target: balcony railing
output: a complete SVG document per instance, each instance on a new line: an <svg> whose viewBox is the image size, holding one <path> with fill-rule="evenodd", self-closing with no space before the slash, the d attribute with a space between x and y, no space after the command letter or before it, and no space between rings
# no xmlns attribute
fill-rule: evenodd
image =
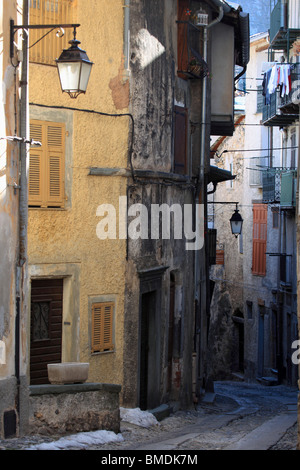
<svg viewBox="0 0 300 470"><path fill-rule="evenodd" d="M291 64L291 83L292 87L290 93L287 95L281 96L281 90L279 86L275 92L270 95L270 104L264 104L262 108L262 123L267 126L271 126L284 127L292 124L299 118L299 103L300 81L300 63L295 64Z"/></svg>
<svg viewBox="0 0 300 470"><path fill-rule="evenodd" d="M291 64L291 80L292 88L289 94L284 96L285 97L280 97L279 108L287 113L294 114L299 114L299 105L300 81L300 63L295 64Z"/></svg>
<svg viewBox="0 0 300 470"><path fill-rule="evenodd" d="M285 0L278 0L271 14L270 29L270 43L272 48L276 50L284 50L288 52L290 47L291 43L296 40L299 35L300 27L300 19L296 20L297 16L296 12L298 0L290 0L288 4Z"/></svg>
<svg viewBox="0 0 300 470"><path fill-rule="evenodd" d="M281 209L292 209L295 207L296 199L296 170L288 168L269 168L264 170L262 175L263 189L263 202L271 204L280 204Z"/></svg>

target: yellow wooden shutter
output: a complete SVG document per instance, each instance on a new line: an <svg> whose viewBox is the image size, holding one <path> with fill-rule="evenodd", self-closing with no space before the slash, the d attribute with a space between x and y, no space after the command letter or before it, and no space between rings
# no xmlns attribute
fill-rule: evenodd
<svg viewBox="0 0 300 470"><path fill-rule="evenodd" d="M31 25L60 24L72 24L77 23L77 0L30 0L29 5L29 17ZM69 47L69 42L73 37L73 32L72 28L65 28L63 37L56 37L57 28L47 36L47 39L39 42L33 47L29 49L29 60L33 62L55 66L55 59L58 58L62 50ZM31 43L33 44L37 41L44 35L49 32L49 29L33 29L30 31Z"/></svg>
<svg viewBox="0 0 300 470"><path fill-rule="evenodd" d="M65 155L65 125L61 123L56 123L45 121L32 120L30 123L30 137L35 140L41 142L42 147L32 147L30 151L29 178L29 191L28 198L30 206L43 207L64 207L64 169L65 163L64 159Z"/></svg>
<svg viewBox="0 0 300 470"><path fill-rule="evenodd" d="M92 307L92 352L97 352L110 351L114 349L112 334L113 328L113 317L114 303L110 302L105 302L101 303L95 303Z"/></svg>
<svg viewBox="0 0 300 470"><path fill-rule="evenodd" d="M42 176L43 152L42 147L33 147L30 151L29 173L28 196L28 201L29 205L41 206L43 202L43 187ZM42 143L42 124L39 122L30 122L30 136L32 140L38 141Z"/></svg>
<svg viewBox="0 0 300 470"><path fill-rule="evenodd" d="M47 182L48 182L47 189L47 200L48 206L53 206L62 207L64 202L64 136L65 134L63 125L51 123L47 125L47 145L48 153L47 164L48 166L47 171L48 175Z"/></svg>

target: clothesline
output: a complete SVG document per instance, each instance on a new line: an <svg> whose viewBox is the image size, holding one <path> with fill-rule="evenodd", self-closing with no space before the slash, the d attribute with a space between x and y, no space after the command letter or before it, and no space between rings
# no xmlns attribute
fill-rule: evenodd
<svg viewBox="0 0 300 470"><path fill-rule="evenodd" d="M291 64L282 64L276 63L269 69L264 73L263 84L262 82L263 90L263 95L265 98L265 104L270 104L270 97L277 89L280 85L280 94L282 98L286 95L290 95L289 94L292 88L291 73Z"/></svg>

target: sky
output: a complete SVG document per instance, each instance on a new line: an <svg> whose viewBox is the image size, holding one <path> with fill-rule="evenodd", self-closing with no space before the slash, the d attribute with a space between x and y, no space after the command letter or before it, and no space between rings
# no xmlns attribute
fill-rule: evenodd
<svg viewBox="0 0 300 470"><path fill-rule="evenodd" d="M251 35L268 31L270 24L270 0L234 0L234 2L240 4L244 12L250 13L250 33Z"/></svg>

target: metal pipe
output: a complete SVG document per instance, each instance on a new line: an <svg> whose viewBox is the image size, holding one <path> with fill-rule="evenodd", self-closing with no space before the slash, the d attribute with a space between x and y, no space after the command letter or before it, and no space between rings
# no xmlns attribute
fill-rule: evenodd
<svg viewBox="0 0 300 470"><path fill-rule="evenodd" d="M207 82L208 78L204 76L203 82L202 99L201 124L202 122L201 133L201 144L200 157L199 180L199 186L198 190L200 196L200 192L204 187L204 174L205 160L206 138L206 127L207 121L206 117L207 101ZM222 5L219 8L219 13L218 17L204 28L203 49L203 59L207 64L208 52L208 30L217 24L221 21L224 15L224 11ZM202 203L205 201L201 201Z"/></svg>
<svg viewBox="0 0 300 470"><path fill-rule="evenodd" d="M124 0L124 69L129 72L129 60L130 40L130 0Z"/></svg>

